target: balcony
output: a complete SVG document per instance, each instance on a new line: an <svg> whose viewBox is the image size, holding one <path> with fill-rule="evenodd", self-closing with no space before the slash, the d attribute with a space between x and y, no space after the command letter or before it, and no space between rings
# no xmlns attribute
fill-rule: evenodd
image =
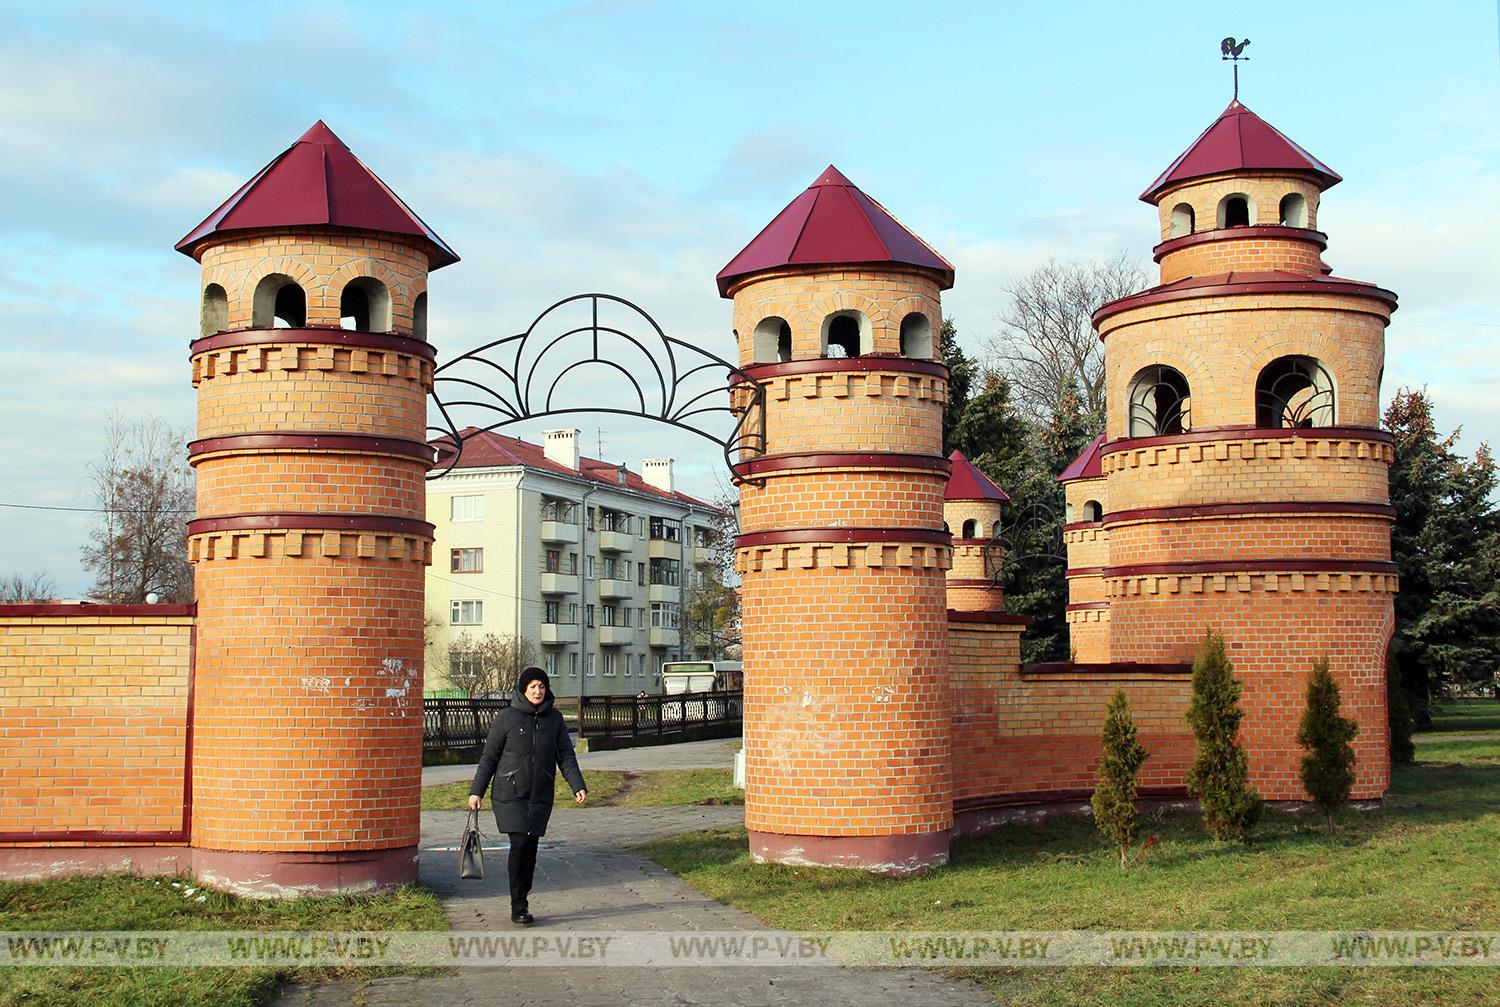
<svg viewBox="0 0 1500 1007"><path fill-rule="evenodd" d="M677 647L680 637L679 630L656 627L651 627L648 632L648 644L652 647Z"/></svg>
<svg viewBox="0 0 1500 1007"><path fill-rule="evenodd" d="M681 600L680 588L676 585L662 584L650 584L648 591L648 601L653 602L665 602L676 603Z"/></svg>
<svg viewBox="0 0 1500 1007"><path fill-rule="evenodd" d="M663 539L650 539L648 545L648 556L652 559L663 559L680 560L682 555L682 547L680 542Z"/></svg>
<svg viewBox="0 0 1500 1007"><path fill-rule="evenodd" d="M550 544L575 544L580 541L579 525L562 521L544 519L541 523L541 539Z"/></svg>
<svg viewBox="0 0 1500 1007"><path fill-rule="evenodd" d="M567 574L549 572L541 574L540 589L543 594L577 594L579 590L579 577L575 574Z"/></svg>
<svg viewBox="0 0 1500 1007"><path fill-rule="evenodd" d="M577 624L561 623L542 623L539 627L539 642L544 645L556 645L576 643L580 640L579 628Z"/></svg>
<svg viewBox="0 0 1500 1007"><path fill-rule="evenodd" d="M610 530L600 530L598 534L598 544L601 551L620 553L632 550L634 546L634 537L627 532Z"/></svg>
<svg viewBox="0 0 1500 1007"><path fill-rule="evenodd" d="M635 629L627 626L598 626L597 631L599 645L605 646L613 646L630 645L635 642Z"/></svg>
<svg viewBox="0 0 1500 1007"><path fill-rule="evenodd" d="M694 546L691 551L691 561L694 565L710 567L717 564L717 554L714 548L707 546Z"/></svg>
<svg viewBox="0 0 1500 1007"><path fill-rule="evenodd" d="M598 591L600 599L614 599L631 597L635 593L636 587L632 581L607 578L601 578L598 582L599 586Z"/></svg>

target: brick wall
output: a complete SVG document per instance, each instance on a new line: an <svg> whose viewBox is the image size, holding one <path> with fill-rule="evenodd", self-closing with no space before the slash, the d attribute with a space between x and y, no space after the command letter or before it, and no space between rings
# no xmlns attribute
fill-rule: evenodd
<svg viewBox="0 0 1500 1007"><path fill-rule="evenodd" d="M54 844L127 842L132 833L156 834L156 841L184 841L184 791L194 619L191 606L0 605L0 843L17 845L19 833L82 832L103 835L53 840Z"/></svg>

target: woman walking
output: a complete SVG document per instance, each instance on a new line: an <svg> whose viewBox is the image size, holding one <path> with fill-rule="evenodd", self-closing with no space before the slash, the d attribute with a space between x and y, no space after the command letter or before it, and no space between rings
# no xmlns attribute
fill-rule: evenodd
<svg viewBox="0 0 1500 1007"><path fill-rule="evenodd" d="M528 897L532 886L539 838L545 833L553 807L556 769L560 768L580 806L588 796L563 716L553 708L554 698L546 672L533 666L522 672L508 706L493 721L471 788L469 808L477 811L493 777L492 805L498 830L509 834L508 867L512 923L525 927L535 923L529 910Z"/></svg>

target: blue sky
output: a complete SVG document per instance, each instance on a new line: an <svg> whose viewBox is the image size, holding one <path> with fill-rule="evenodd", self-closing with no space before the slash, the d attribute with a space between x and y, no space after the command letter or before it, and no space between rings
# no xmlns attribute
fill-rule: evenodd
<svg viewBox="0 0 1500 1007"><path fill-rule="evenodd" d="M830 161L956 263L958 284L943 301L974 354L996 330L1005 283L1048 259L1131 254L1145 263L1157 237L1153 211L1134 197L1228 103L1230 82L1216 49L1223 35L1252 38L1241 99L1344 176L1320 211L1335 273L1387 285L1403 298L1389 335L1386 389L1427 384L1446 428L1463 424L1467 446L1500 439L1500 268L1492 231L1500 212L1497 34L1495 4L1262 3L1223 13L1203 4L620 3L434 4L30 4L0 3L0 376L0 450L7 463L0 503L88 506L85 465L98 454L103 417L159 415L184 428L194 422L185 348L196 329L196 266L171 245L314 120L322 118L465 258L432 279L432 339L448 356L521 328L553 300L584 290L614 291L643 305L670 333L731 357L729 305L716 296L713 274ZM0 507L0 572L48 570L69 595L88 586L77 560L87 517ZM650 427L582 419L586 449L622 462L670 452L690 490L713 491L714 448Z"/></svg>

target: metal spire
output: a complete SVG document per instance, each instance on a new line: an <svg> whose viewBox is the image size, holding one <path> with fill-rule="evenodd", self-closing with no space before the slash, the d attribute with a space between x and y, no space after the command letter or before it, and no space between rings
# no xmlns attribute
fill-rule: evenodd
<svg viewBox="0 0 1500 1007"><path fill-rule="evenodd" d="M1233 65L1233 100L1237 102L1238 94L1238 62L1250 58L1241 55L1246 46L1250 45L1250 40L1237 41L1234 37L1226 37L1221 42L1221 60L1231 61Z"/></svg>

